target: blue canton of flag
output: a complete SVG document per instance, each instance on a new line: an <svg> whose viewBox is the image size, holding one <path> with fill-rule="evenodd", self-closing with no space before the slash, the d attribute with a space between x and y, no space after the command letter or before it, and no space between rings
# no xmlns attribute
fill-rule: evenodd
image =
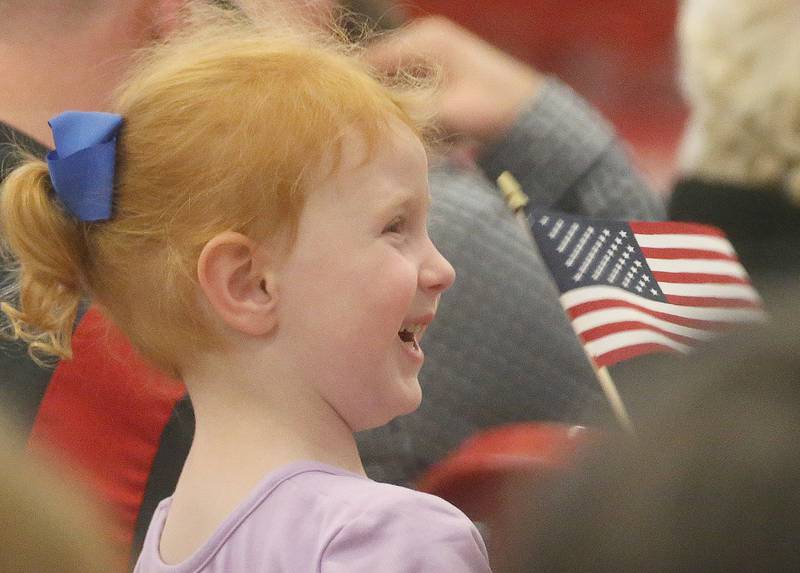
<svg viewBox="0 0 800 573"><path fill-rule="evenodd" d="M627 222L583 218L537 210L531 220L531 228L541 253L549 268L560 291L564 292L580 287L599 284L618 287L637 295L654 301L667 302L651 270L630 226Z"/></svg>

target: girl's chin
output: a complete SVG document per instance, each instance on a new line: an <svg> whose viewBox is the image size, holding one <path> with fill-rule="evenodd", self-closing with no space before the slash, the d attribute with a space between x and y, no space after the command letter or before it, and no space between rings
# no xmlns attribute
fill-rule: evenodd
<svg viewBox="0 0 800 573"><path fill-rule="evenodd" d="M422 392L417 378L415 377L407 381L402 393L396 397L393 401L390 408L385 409L385 415L366 421L354 428L354 431L363 431L373 429L384 426L396 418L412 413L418 409L421 404L422 398Z"/></svg>

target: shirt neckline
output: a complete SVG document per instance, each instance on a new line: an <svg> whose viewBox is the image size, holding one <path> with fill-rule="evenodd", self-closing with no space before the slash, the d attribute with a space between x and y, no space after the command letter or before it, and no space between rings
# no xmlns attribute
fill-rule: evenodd
<svg viewBox="0 0 800 573"><path fill-rule="evenodd" d="M196 571L207 565L215 556L229 538L260 504L280 485L287 480L300 474L314 471L369 481L367 477L326 463L310 460L300 460L283 465L268 473L232 511L200 547L180 563L170 564L162 559L160 551L160 541L172 501L172 496L162 500L156 508L144 548L147 553L144 557L148 560L154 560L163 573L188 573Z"/></svg>

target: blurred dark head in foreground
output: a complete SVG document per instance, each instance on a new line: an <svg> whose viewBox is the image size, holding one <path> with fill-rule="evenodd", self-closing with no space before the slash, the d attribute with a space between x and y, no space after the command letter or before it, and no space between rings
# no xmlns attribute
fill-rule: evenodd
<svg viewBox="0 0 800 573"><path fill-rule="evenodd" d="M573 474L546 492L518 490L524 508L500 571L517 572L629 572L800 571L800 326L799 297L793 296L768 326L729 338L686 360L665 362L654 371L642 372L640 383L640 416L636 421L637 437L611 436L603 445L590 451Z"/></svg>

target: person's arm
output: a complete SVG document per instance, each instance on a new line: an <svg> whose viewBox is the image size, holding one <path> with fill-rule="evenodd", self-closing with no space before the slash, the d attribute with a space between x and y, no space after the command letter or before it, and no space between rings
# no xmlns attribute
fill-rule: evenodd
<svg viewBox="0 0 800 573"><path fill-rule="evenodd" d="M477 147L480 164L492 182L506 169L517 178L535 206L547 206L586 215L615 217L662 218L665 212L661 201L635 172L613 128L584 100L556 79L547 77L498 49L461 27L441 17L421 18L371 47L367 54L368 59L379 68L390 72L419 63L435 64L442 71L442 82L436 103L439 123L446 132Z"/></svg>
<svg viewBox="0 0 800 573"><path fill-rule="evenodd" d="M532 206L544 207L591 216L615 218L664 219L665 211L661 199L651 190L632 166L630 159L611 125L582 98L570 88L555 78L549 78L535 98L529 99L504 137L480 156L480 165L492 181L504 171L509 171L519 182L532 201Z"/></svg>

